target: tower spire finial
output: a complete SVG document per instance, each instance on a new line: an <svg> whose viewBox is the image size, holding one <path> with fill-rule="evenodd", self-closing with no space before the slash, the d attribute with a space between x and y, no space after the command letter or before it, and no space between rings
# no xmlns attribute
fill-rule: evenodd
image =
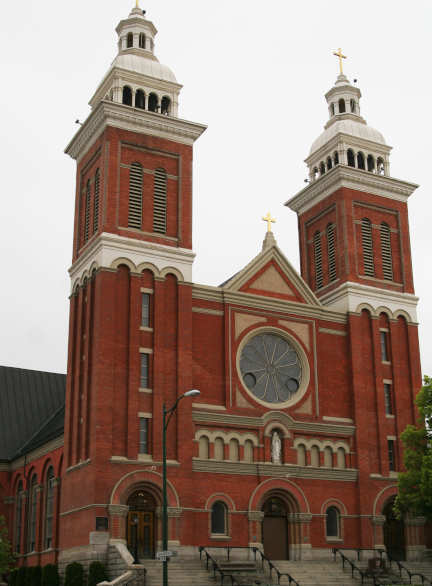
<svg viewBox="0 0 432 586"><path fill-rule="evenodd" d="M342 54L341 48L339 48L337 52L333 52L333 55L338 57L339 59L340 74L343 75L343 64L342 59L346 59L347 58L346 56Z"/></svg>

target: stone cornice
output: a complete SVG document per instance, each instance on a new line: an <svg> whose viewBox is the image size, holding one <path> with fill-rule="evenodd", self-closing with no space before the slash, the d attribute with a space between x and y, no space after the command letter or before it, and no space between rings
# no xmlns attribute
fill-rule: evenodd
<svg viewBox="0 0 432 586"><path fill-rule="evenodd" d="M26 454L25 459L27 464L38 459L55 450L63 446L64 442L64 438L63 434L56 438L45 443L40 447ZM15 470L21 468L24 464L24 455L11 462L10 469Z"/></svg>
<svg viewBox="0 0 432 586"><path fill-rule="evenodd" d="M304 303L295 302L254 294L235 291L229 291L219 288L193 284L192 295L194 299L200 299L208 301L215 301L221 303L226 303L264 310L277 312L279 314L295 314L298 316L305 316L338 323L346 323L347 319L345 314L331 310L327 308L318 306L314 306Z"/></svg>
<svg viewBox="0 0 432 586"><path fill-rule="evenodd" d="M195 472L201 472L227 474L262 476L267 476L275 478L308 478L322 480L355 482L358 477L358 471L354 469L344 469L317 467L308 466L304 467L290 464L278 465L267 463L252 463L210 460L202 460L193 458L192 463L192 470Z"/></svg>
<svg viewBox="0 0 432 586"><path fill-rule="evenodd" d="M135 132L148 134L190 145L208 128L204 125L128 106L105 100L102 100L98 106L93 110L65 149L65 153L70 155L74 159L79 160L84 155L105 129L108 126L129 130Z"/></svg>
<svg viewBox="0 0 432 586"><path fill-rule="evenodd" d="M285 205L296 212L300 215L342 187L377 195L383 197L405 202L418 186L418 185L390 177L375 174L359 169L342 165L338 165L315 181L311 183L297 194L286 202Z"/></svg>
<svg viewBox="0 0 432 586"><path fill-rule="evenodd" d="M198 411L194 411L192 415L193 421L197 423L210 423L225 426L257 428L261 428L268 424L269 417L263 417L243 416L221 413ZM287 428L297 432L302 432L320 434L344 436L353 436L355 432L355 425L343 425L332 423L298 421L293 419L287 415L282 413L284 420L284 424Z"/></svg>
<svg viewBox="0 0 432 586"><path fill-rule="evenodd" d="M366 152L366 156L370 151L376 155L385 155L389 154L393 147L364 138L357 137L343 132L338 132L323 145L318 149L309 154L307 158L303 161L310 167L319 163L319 161L323 160L335 150L337 150L337 146L341 144L361 150ZM334 124L337 120L332 119ZM327 128L328 124L324 127Z"/></svg>

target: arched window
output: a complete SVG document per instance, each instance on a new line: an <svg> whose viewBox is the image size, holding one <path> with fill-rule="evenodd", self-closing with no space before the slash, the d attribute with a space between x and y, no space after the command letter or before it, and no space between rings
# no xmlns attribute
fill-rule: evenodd
<svg viewBox="0 0 432 586"><path fill-rule="evenodd" d="M35 551L36 547L36 537L37 515L37 498L38 490L37 479L36 475L33 475L31 480L29 492L28 520L28 522L27 553Z"/></svg>
<svg viewBox="0 0 432 586"><path fill-rule="evenodd" d="M22 524L23 498L23 486L22 481L19 481L16 496L15 519L14 551L17 553L21 553Z"/></svg>
<svg viewBox="0 0 432 586"><path fill-rule="evenodd" d="M244 446L244 461L249 462L253 462L254 458L253 449L254 449L253 442L250 440L246 440Z"/></svg>
<svg viewBox="0 0 432 586"><path fill-rule="evenodd" d="M140 33L139 36L139 47L143 49L147 48L146 47L146 37L144 33Z"/></svg>
<svg viewBox="0 0 432 586"><path fill-rule="evenodd" d="M171 102L170 98L166 96L165 95L162 99L161 104L161 113L165 115L169 115L170 114Z"/></svg>
<svg viewBox="0 0 432 586"><path fill-rule="evenodd" d="M354 99L351 99L350 102L350 108L352 113L355 113L356 111L356 103Z"/></svg>
<svg viewBox="0 0 432 586"><path fill-rule="evenodd" d="M131 32L127 34L127 48L129 48L133 47L133 32L132 34Z"/></svg>
<svg viewBox="0 0 432 586"><path fill-rule="evenodd" d="M99 209L100 187L100 172L98 168L95 174L94 187L94 191L93 214L93 233L96 233L98 229Z"/></svg>
<svg viewBox="0 0 432 586"><path fill-rule="evenodd" d="M320 463L320 457L319 448L316 446L312 446L311 451L311 466L318 467L319 467Z"/></svg>
<svg viewBox="0 0 432 586"><path fill-rule="evenodd" d="M297 464L300 466L305 466L306 464L306 449L304 445L300 443L297 448Z"/></svg>
<svg viewBox="0 0 432 586"><path fill-rule="evenodd" d="M328 224L326 230L327 241L328 261L329 281L335 280L337 276L336 269L336 262L335 239L335 228L334 224Z"/></svg>
<svg viewBox="0 0 432 586"><path fill-rule="evenodd" d="M380 156L377 160L377 174L382 175L386 174L385 173L384 161Z"/></svg>
<svg viewBox="0 0 432 586"><path fill-rule="evenodd" d="M348 149L347 154L347 158L348 166L355 167L355 159L354 152L351 150L353 149Z"/></svg>
<svg viewBox="0 0 432 586"><path fill-rule="evenodd" d="M361 228L362 244L363 254L364 274L367 276L375 276L373 249L372 230L371 221L367 218L363 218L361 224Z"/></svg>
<svg viewBox="0 0 432 586"><path fill-rule="evenodd" d="M357 167L360 169L365 169L365 160L364 156L362 152L358 152L357 157Z"/></svg>
<svg viewBox="0 0 432 586"><path fill-rule="evenodd" d="M143 170L141 164L137 162L133 162L130 169L129 192L129 202L128 223L128 227L141 229L142 223L142 200L143 178Z"/></svg>
<svg viewBox="0 0 432 586"><path fill-rule="evenodd" d="M132 106L132 91L130 87L128 86L124 86L123 88L122 103L125 105Z"/></svg>
<svg viewBox="0 0 432 586"><path fill-rule="evenodd" d="M326 513L326 537L331 537L336 538L340 537L340 515L339 511L336 507L332 506L327 508Z"/></svg>
<svg viewBox="0 0 432 586"><path fill-rule="evenodd" d="M335 166L339 164L339 155L337 151L335 151L333 155L333 159L334 163Z"/></svg>
<svg viewBox="0 0 432 586"><path fill-rule="evenodd" d="M314 235L313 241L314 251L315 273L315 288L318 289L323 286L323 279L322 262L321 239L320 231L316 231Z"/></svg>
<svg viewBox="0 0 432 586"><path fill-rule="evenodd" d="M49 549L53 547L53 528L54 506L54 481L55 483L54 471L52 467L50 467L47 472L46 478L45 489L45 511L44 534L44 543L45 549Z"/></svg>
<svg viewBox="0 0 432 586"><path fill-rule="evenodd" d="M328 157L327 160L327 170L330 170L332 167L333 166L331 157Z"/></svg>
<svg viewBox="0 0 432 586"><path fill-rule="evenodd" d="M199 458L202 459L208 459L209 457L209 441L208 437L204 436L201 436L199 440Z"/></svg>
<svg viewBox="0 0 432 586"><path fill-rule="evenodd" d="M145 95L143 90L139 89L136 93L135 96L135 106L136 108L145 109Z"/></svg>
<svg viewBox="0 0 432 586"><path fill-rule="evenodd" d="M320 175L324 175L326 171L324 162L321 162L320 165Z"/></svg>
<svg viewBox="0 0 432 586"><path fill-rule="evenodd" d="M336 115L335 114L335 107L334 103L331 103L330 106L330 111L332 116Z"/></svg>
<svg viewBox="0 0 432 586"><path fill-rule="evenodd" d="M231 439L229 443L229 457L230 461L239 461L239 444L238 440L234 439Z"/></svg>
<svg viewBox="0 0 432 586"><path fill-rule="evenodd" d="M216 501L211 508L211 533L217 535L227 535L227 508L225 504L221 501Z"/></svg>
<svg viewBox="0 0 432 586"><path fill-rule="evenodd" d="M370 172L374 172L375 168L375 162L374 158L370 153L367 158L367 170Z"/></svg>
<svg viewBox="0 0 432 586"><path fill-rule="evenodd" d="M345 101L343 98L340 98L338 103L339 107L339 113L345 113L346 110Z"/></svg>
<svg viewBox="0 0 432 586"><path fill-rule="evenodd" d="M155 169L154 180L154 201L153 224L153 231L157 233L166 234L167 200L167 175L166 170L162 168Z"/></svg>
<svg viewBox="0 0 432 586"><path fill-rule="evenodd" d="M331 448L327 446L324 450L324 466L328 468L332 468L333 466L333 452Z"/></svg>
<svg viewBox="0 0 432 586"><path fill-rule="evenodd" d="M345 452L344 448L340 447L339 447L337 451L337 467L340 468L344 468L346 467L345 456Z"/></svg>
<svg viewBox="0 0 432 586"><path fill-rule="evenodd" d="M391 237L391 233L390 228L388 224L382 221L380 228L381 251L382 255L382 261L383 273L384 279L393 281L393 267L392 258Z"/></svg>
<svg viewBox="0 0 432 586"><path fill-rule="evenodd" d="M90 221L90 216L91 194L91 183L89 178L86 185L85 200L85 208L84 231L84 242L87 242L89 237Z"/></svg>
<svg viewBox="0 0 432 586"><path fill-rule="evenodd" d="M214 456L215 460L222 461L224 460L224 442L222 438L216 438L214 444Z"/></svg>
<svg viewBox="0 0 432 586"><path fill-rule="evenodd" d="M158 97L156 94L152 93L149 94L148 103L148 110L153 112L157 112L158 110Z"/></svg>

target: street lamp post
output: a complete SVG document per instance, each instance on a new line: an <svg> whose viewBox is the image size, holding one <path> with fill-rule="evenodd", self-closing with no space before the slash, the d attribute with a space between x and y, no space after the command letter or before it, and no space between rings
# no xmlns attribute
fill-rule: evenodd
<svg viewBox="0 0 432 586"><path fill-rule="evenodd" d="M168 526L167 503L167 465L166 442L166 432L172 416L176 410L179 403L182 398L187 397L196 396L200 394L199 390L193 389L195 390L189 390L179 397L171 408L167 409L165 403L163 405L163 418L162 441L162 453L163 467L162 472L163 480L162 493L163 491L162 514L162 547L164 552L166 552L168 548ZM163 586L168 586L168 558L165 556L162 561L163 565Z"/></svg>

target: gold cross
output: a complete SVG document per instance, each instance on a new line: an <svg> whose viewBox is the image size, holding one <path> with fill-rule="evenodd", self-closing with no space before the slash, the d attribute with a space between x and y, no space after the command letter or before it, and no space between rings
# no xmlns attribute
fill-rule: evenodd
<svg viewBox="0 0 432 586"><path fill-rule="evenodd" d="M269 213L268 211L267 216L262 217L262 220L266 222L267 222L267 232L272 232L271 228L271 224L276 222L276 220L271 217L270 212Z"/></svg>
<svg viewBox="0 0 432 586"><path fill-rule="evenodd" d="M338 57L339 58L340 74L343 74L343 64L342 59L346 59L347 58L346 56L342 54L341 49L340 47L338 50L338 52L333 52L333 55Z"/></svg>
<svg viewBox="0 0 432 586"><path fill-rule="evenodd" d="M136 8L139 8L139 0L136 0Z"/></svg>

